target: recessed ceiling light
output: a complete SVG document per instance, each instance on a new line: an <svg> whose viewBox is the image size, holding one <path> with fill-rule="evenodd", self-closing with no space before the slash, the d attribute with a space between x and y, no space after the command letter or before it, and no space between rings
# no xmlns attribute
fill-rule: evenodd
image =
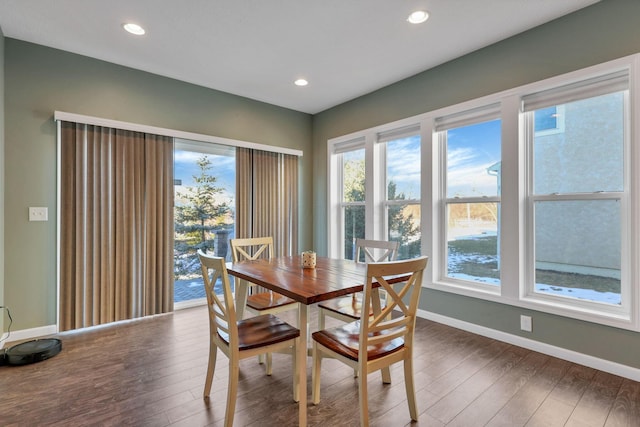
<svg viewBox="0 0 640 427"><path fill-rule="evenodd" d="M127 24L123 24L123 28L128 32L135 35L143 35L145 34L145 30L140 26L136 24L132 23L125 23Z"/></svg>
<svg viewBox="0 0 640 427"><path fill-rule="evenodd" d="M417 24L425 22L429 17L429 13L426 11L421 10L411 13L407 19L407 21L413 24Z"/></svg>
<svg viewBox="0 0 640 427"><path fill-rule="evenodd" d="M295 81L294 84L298 86L304 86L308 85L308 81L305 79L300 78Z"/></svg>

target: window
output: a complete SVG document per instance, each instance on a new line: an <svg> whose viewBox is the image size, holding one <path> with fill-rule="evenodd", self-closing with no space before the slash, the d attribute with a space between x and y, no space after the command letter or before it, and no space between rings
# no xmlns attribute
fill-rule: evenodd
<svg viewBox="0 0 640 427"><path fill-rule="evenodd" d="M542 108L536 111L534 118L534 128L535 136L543 136L563 132L564 130L564 105L554 105L554 106Z"/></svg>
<svg viewBox="0 0 640 427"><path fill-rule="evenodd" d="M399 135L407 134L411 136L399 136L397 132L385 133L378 135L378 141L384 151L385 175L385 200L384 204L386 221L386 240L400 242L397 259L408 259L420 256L421 246L420 167L420 136L414 133L418 130L411 128L408 132L404 131Z"/></svg>
<svg viewBox="0 0 640 427"><path fill-rule="evenodd" d="M629 250L623 247L623 236L630 233L625 222L628 193L625 182L625 146L627 77L626 73L615 73L537 94L524 97L525 122L533 120L535 132L528 135L531 159L529 228L533 237L529 247L531 264L527 294L535 298L545 298L571 305L586 306L596 304L620 307L629 303L623 300L623 254ZM552 134L538 134L537 124L543 122L538 116L547 116L550 110L563 111L565 126L563 132ZM576 96L576 84L580 87L580 96Z"/></svg>
<svg viewBox="0 0 640 427"><path fill-rule="evenodd" d="M339 194L338 214L340 227L336 232L339 236L340 256L346 259L354 259L356 250L355 243L356 238L365 238L365 153L363 140L346 142L335 148L335 158L339 172L340 189Z"/></svg>
<svg viewBox="0 0 640 427"><path fill-rule="evenodd" d="M452 279L483 287L493 292L500 284L500 256L499 247L500 235L499 230L501 179L501 122L499 116L499 103L489 106L436 119L436 128L446 164L444 179L445 183L443 201L442 227L445 237L440 247L443 252L444 265L441 270L444 280Z"/></svg>
<svg viewBox="0 0 640 427"><path fill-rule="evenodd" d="M444 291L632 330L640 331L640 269L636 266L640 253L640 149L636 139L640 132L640 117L633 108L640 103L640 54L412 117L329 141L329 207L342 202L340 214L329 212L329 256L343 256L335 247L334 221L344 227L343 210L358 208L360 220L365 237L402 241L401 257L411 257L419 251L430 258L424 286ZM349 146L358 159L364 196L359 201L338 199L335 194L349 181L338 146Z"/></svg>
<svg viewBox="0 0 640 427"><path fill-rule="evenodd" d="M355 259L355 238L397 241L401 242L397 259L406 259L419 256L421 252L421 206L420 202L421 180L421 141L418 127L413 125L392 128L379 132L370 132L367 136L353 140L340 141L330 144L331 168L331 180L335 183L332 190L333 209L330 215L329 227L331 239L330 246L330 255L348 259Z"/></svg>
<svg viewBox="0 0 640 427"><path fill-rule="evenodd" d="M234 236L235 177L235 147L183 140L176 140L174 156L174 190L175 194L174 221L174 303L181 303L206 298L197 251L204 250L231 261L231 253L228 248L228 240ZM216 287L221 286L219 282Z"/></svg>
<svg viewBox="0 0 640 427"><path fill-rule="evenodd" d="M365 234L365 197L364 186L365 182L364 149L363 149L342 154L344 180L343 185L343 206L344 228L344 253L345 259L354 259L355 255L355 240L358 238L363 238Z"/></svg>

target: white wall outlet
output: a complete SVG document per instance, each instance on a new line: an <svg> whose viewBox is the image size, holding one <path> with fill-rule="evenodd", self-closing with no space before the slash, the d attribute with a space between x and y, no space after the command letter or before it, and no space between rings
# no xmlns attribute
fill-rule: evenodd
<svg viewBox="0 0 640 427"><path fill-rule="evenodd" d="M529 316L521 315L520 320L521 324L520 326L522 331L532 332L532 318Z"/></svg>
<svg viewBox="0 0 640 427"><path fill-rule="evenodd" d="M46 207L29 207L29 221L47 221L48 219L48 208Z"/></svg>

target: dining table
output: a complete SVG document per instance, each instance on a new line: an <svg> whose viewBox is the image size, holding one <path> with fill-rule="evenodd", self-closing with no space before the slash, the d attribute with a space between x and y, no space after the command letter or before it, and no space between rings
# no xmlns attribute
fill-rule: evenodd
<svg viewBox="0 0 640 427"><path fill-rule="evenodd" d="M297 355L299 363L297 375L299 380L304 382L299 398L299 423L301 427L307 425L307 361L308 351L307 346L309 331L309 308L316 303L362 291L366 280L367 265L349 260L317 256L315 268L304 268L301 255L277 257L270 259L246 260L227 263L227 270L230 275L258 285L288 297L299 303L299 311L298 327L300 331L300 341L303 345L299 346ZM246 303L247 288L246 283L236 287L236 307L238 318L242 320ZM377 287L374 286L372 293L373 310L379 312L381 308ZM383 373L383 381L390 382L388 367ZM403 281L407 278L400 276L389 281L390 283ZM243 280L235 282L242 284Z"/></svg>

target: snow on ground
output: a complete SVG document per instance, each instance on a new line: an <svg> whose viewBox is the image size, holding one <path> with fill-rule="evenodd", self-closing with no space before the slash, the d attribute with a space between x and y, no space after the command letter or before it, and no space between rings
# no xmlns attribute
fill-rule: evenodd
<svg viewBox="0 0 640 427"><path fill-rule="evenodd" d="M621 296L619 293L607 292L601 292L593 290L558 286L554 285L540 284L535 284L535 292L584 300L615 305L621 305ZM461 280L483 283L489 285L500 286L500 279L488 278L480 278L460 273L451 273L450 277Z"/></svg>

